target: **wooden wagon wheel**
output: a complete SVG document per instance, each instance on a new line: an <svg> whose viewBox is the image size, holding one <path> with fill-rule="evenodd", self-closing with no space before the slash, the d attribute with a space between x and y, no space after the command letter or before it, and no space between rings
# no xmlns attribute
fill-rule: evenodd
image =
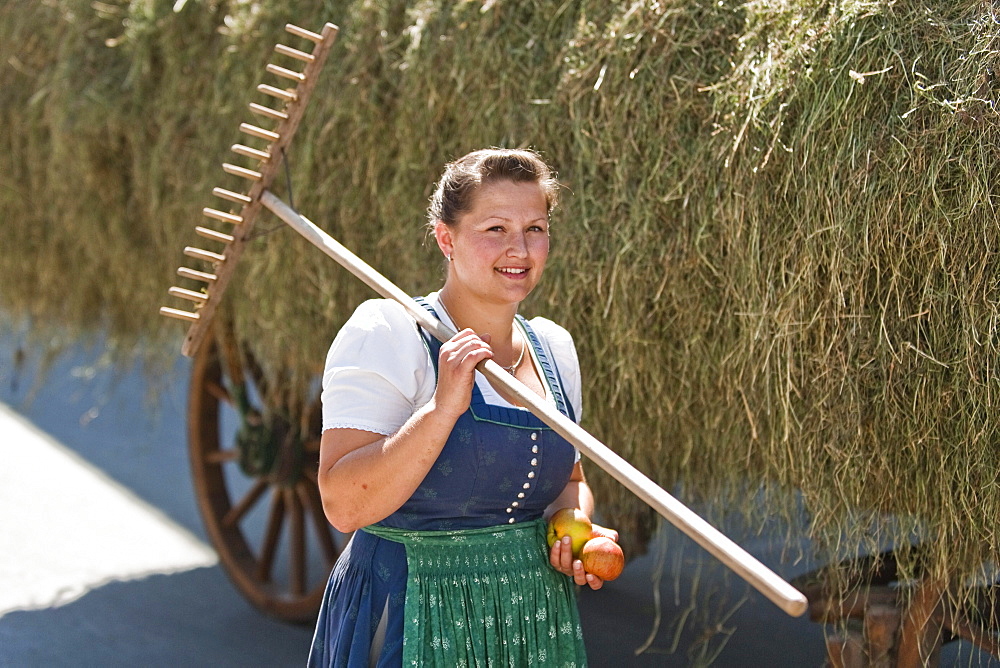
<svg viewBox="0 0 1000 668"><path fill-rule="evenodd" d="M200 348L193 365L188 408L189 448L195 490L204 524L223 566L239 591L257 608L287 621L312 622L320 604L326 580L339 552L338 542L344 539L333 531L324 515L316 481L320 433L314 419L305 431L284 415L280 406L268 406L263 382L252 361L243 358L226 337L209 336Z"/></svg>

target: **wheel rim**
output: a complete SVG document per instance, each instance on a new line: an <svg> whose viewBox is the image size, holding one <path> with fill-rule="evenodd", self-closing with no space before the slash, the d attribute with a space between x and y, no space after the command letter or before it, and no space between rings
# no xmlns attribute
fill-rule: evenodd
<svg viewBox="0 0 1000 668"><path fill-rule="evenodd" d="M331 528L324 515L316 481L319 444L318 429L303 439L287 428L276 445L278 462L267 472L245 473L234 431L241 418L232 396L239 391L260 403L262 382L254 364L240 363L237 355L227 354L223 362L218 342L211 336L203 343L193 366L188 415L189 446L195 492L206 529L227 574L244 597L261 610L288 621L305 622L313 620L321 602L326 581L345 538ZM276 414L271 408L264 406L257 409L263 416Z"/></svg>

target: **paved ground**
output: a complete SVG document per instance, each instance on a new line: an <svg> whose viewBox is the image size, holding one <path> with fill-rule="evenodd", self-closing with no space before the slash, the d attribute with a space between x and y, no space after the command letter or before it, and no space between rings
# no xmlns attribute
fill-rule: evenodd
<svg viewBox="0 0 1000 668"><path fill-rule="evenodd" d="M184 383L168 383L154 405L147 404L146 388L135 373L115 378L110 370L101 368L96 350L77 350L72 358L58 360L41 384L31 368L15 375L10 343L0 341L0 512L0 666L303 666L312 630L279 622L258 613L234 591L204 538L188 474L181 411Z"/></svg>
<svg viewBox="0 0 1000 668"><path fill-rule="evenodd" d="M234 591L205 541L189 480L184 441L183 410L187 368L183 359L152 404L138 373L115 374L98 363L99 349L75 349L41 378L30 362L23 370L15 364L16 337L0 338L0 523L3 545L0 555L0 666L295 666L304 664L312 629L278 622L258 613ZM790 618L733 578L723 579L724 571L691 542L671 528L648 554L631 562L623 576L600 592L581 592L581 610L593 666L689 666L702 656L718 654L715 666L821 666L824 660L821 629L807 620ZM705 609L691 605L691 591L712 592L711 606L732 612L715 632L703 633L698 621ZM763 537L744 547L787 577L805 568L780 564L781 546ZM943 665L980 665L980 659L952 648ZM660 591L659 624L655 596Z"/></svg>

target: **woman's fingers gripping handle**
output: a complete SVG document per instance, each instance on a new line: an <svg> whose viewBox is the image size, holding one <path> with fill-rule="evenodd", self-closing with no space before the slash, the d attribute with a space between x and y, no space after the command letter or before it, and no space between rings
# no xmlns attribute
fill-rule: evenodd
<svg viewBox="0 0 1000 668"><path fill-rule="evenodd" d="M480 336L470 329L464 329L442 345L439 356L438 371L438 384L435 393L436 406L457 416L467 410L471 400L475 367L481 362L493 356L488 333Z"/></svg>

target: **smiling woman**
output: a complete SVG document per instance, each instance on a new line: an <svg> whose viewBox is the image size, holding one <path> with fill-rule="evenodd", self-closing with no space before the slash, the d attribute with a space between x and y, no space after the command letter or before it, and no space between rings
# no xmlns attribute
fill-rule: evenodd
<svg viewBox="0 0 1000 668"><path fill-rule="evenodd" d="M604 581L585 570L566 542L546 543L544 520L560 508L578 508L590 516L594 502L574 447L524 408L510 402L474 369L478 363L491 358L566 416L578 420L581 413L581 376L572 338L563 328L544 318L524 319L516 311L542 278L549 251L548 219L558 187L547 165L532 151L493 149L473 152L448 165L430 202L429 221L448 268L444 288L422 299L424 306L458 332L443 344L426 332L395 301L375 300L363 303L337 336L328 354L323 391L324 424L318 478L327 516L338 529L356 533L331 574L310 657L310 665L376 662L380 665L584 665L586 661L573 584L599 589Z"/></svg>

